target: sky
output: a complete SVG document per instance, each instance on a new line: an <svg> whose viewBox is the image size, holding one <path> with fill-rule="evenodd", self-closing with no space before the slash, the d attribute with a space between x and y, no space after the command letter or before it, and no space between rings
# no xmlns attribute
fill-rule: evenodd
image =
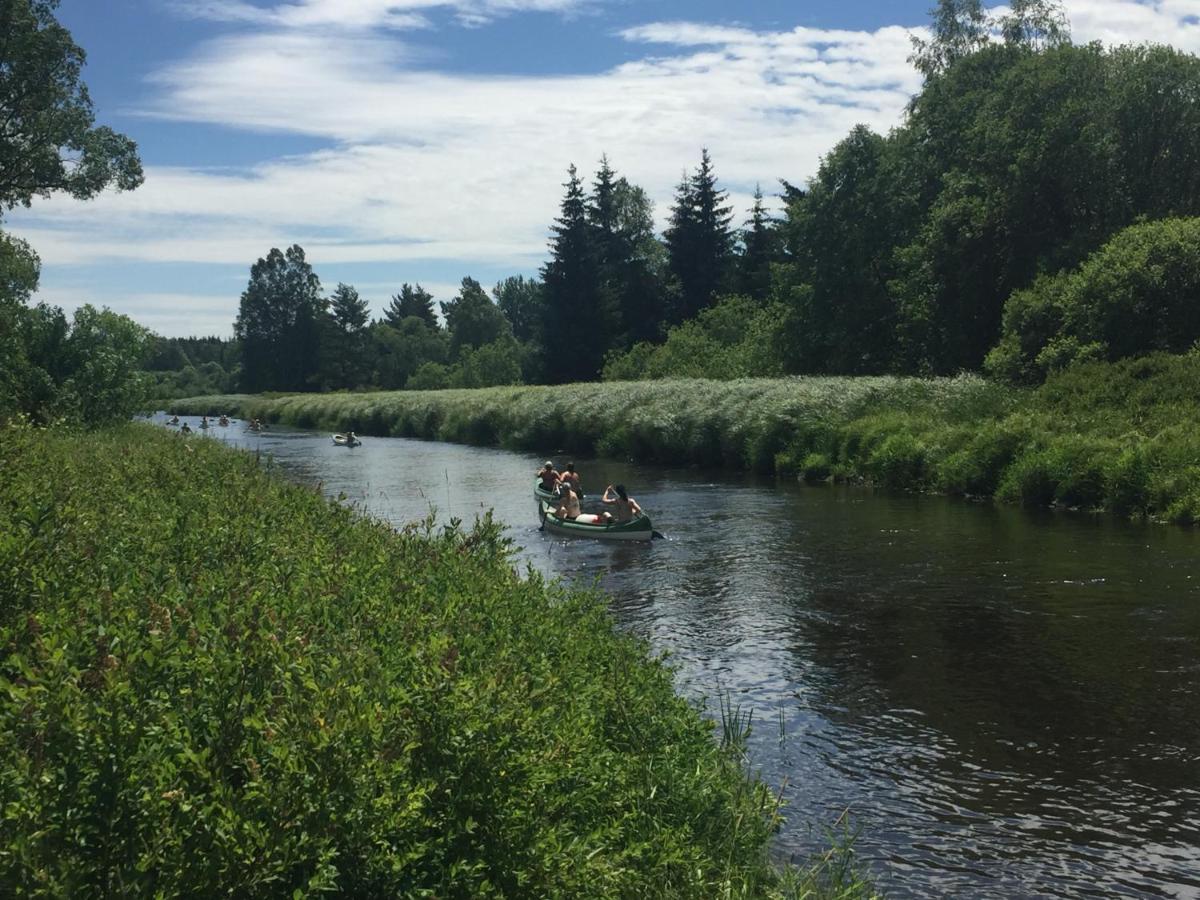
<svg viewBox="0 0 1200 900"><path fill-rule="evenodd" d="M570 163L588 180L605 154L616 171L650 193L660 225L667 219L675 186L707 148L741 223L757 186L774 199L781 179L800 185L816 173L821 158L857 123L885 132L899 123L921 80L908 63L911 35L923 33L931 0L365 0L62 0L58 16L89 55L84 73L100 122L136 140L147 178L134 193L107 193L85 204L57 196L5 215L5 228L29 241L42 258L41 300L72 310L85 302L109 307L166 336L230 335L251 265L272 248L301 244L328 293L341 281L355 286L378 316L402 283L420 282L439 300L451 300L465 275L489 287L508 275L536 275L547 256L548 230L558 212ZM1200 0L1066 0L1075 42L1155 42L1200 52Z"/></svg>

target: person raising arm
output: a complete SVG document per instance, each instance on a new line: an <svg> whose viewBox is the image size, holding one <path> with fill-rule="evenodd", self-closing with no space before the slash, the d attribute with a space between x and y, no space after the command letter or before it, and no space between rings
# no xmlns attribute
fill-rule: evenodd
<svg viewBox="0 0 1200 900"><path fill-rule="evenodd" d="M625 486L619 483L618 485L609 485L600 500L605 504L615 507L616 513L615 517L618 522L628 522L643 512L636 500L628 496Z"/></svg>

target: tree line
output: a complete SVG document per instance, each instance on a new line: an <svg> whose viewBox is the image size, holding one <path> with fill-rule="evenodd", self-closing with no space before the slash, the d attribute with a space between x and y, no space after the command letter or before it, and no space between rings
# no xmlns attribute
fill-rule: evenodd
<svg viewBox="0 0 1200 900"><path fill-rule="evenodd" d="M761 189L739 222L707 149L680 180L660 235L649 195L602 158L589 181L570 165L557 215L549 229L548 258L535 277L512 276L490 288L465 277L456 295L439 303L419 284L402 284L377 320L352 285L339 284L327 295L300 246L273 249L252 266L230 341L154 340L133 330L120 353L138 352L160 396L202 392L477 387L517 382L554 384L608 378L806 374L940 374L979 369L1012 381L1035 382L1072 362L1189 349L1200 337L1200 317L1192 316L1200 205L1200 59L1165 46L1074 45L1060 5L1052 0L1015 0L1001 18L989 19L979 0L939 0L928 39L915 41L912 60L926 80L899 125L884 135L859 125L824 156L815 175L800 187L780 180L781 216L770 215ZM107 185L136 188L141 172L132 141L92 123L90 102L78 77L83 55L52 17L52 0L2 0L11 33L9 69L0 68L0 102L13 106L20 75L39 84L43 111L13 120L37 151L0 180L0 210L59 189L85 199ZM95 378L82 378L65 348L73 327L58 310L28 305L37 280L37 255L24 243L3 235L0 245L1 382L9 408L69 408ZM116 335L123 329L94 327L87 313L78 328ZM19 142L5 139L0 153L17 160Z"/></svg>
<svg viewBox="0 0 1200 900"><path fill-rule="evenodd" d="M254 264L233 331L240 355L240 386L247 391L475 387L521 382L554 384L598 379L606 357L626 352L639 343L662 340L668 328L691 319L724 293L737 292L766 302L771 265L780 259L780 237L759 190L744 227L735 230L726 191L719 189L711 156L703 149L699 165L679 183L665 234L655 234L653 206L646 191L618 174L605 156L588 187L572 164L569 170L559 214L550 228L549 258L536 278L517 275L503 279L488 292L474 278L464 278L458 293L435 310L433 297L419 284L403 284L380 318L371 322L368 306L352 285L339 284L327 298L301 247L275 248Z"/></svg>

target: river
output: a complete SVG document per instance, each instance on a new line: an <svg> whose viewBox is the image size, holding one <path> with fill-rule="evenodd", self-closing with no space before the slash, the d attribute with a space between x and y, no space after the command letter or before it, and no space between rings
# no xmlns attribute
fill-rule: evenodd
<svg viewBox="0 0 1200 900"><path fill-rule="evenodd" d="M607 483L624 482L667 538L640 546L555 538L539 531L530 486L541 456L405 439L366 438L359 449L335 448L328 436L279 428L258 436L237 424L209 430L211 437L270 455L282 469L399 526L430 514L466 520L492 508L520 549L516 558L538 570L604 588L617 624L673 659L679 690L718 714L720 696L754 715L749 764L791 801L777 852L802 859L826 846L826 828L845 813L857 830L857 857L890 897L1200 897L1200 534L1178 528L1127 523L1104 517L1022 510L851 488L809 487L787 480L576 458L586 491L597 495Z"/></svg>

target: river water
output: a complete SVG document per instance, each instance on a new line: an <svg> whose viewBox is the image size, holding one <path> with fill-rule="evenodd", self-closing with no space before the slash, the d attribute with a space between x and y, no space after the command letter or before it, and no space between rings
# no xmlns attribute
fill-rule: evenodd
<svg viewBox="0 0 1200 900"><path fill-rule="evenodd" d="M639 546L557 538L540 532L530 487L540 456L406 439L365 438L360 448L335 448L328 436L279 428L258 436L235 424L208 432L214 438L270 455L284 470L399 526L430 514L466 520L492 508L520 549L518 559L540 571L603 587L618 625L672 656L679 690L718 714L720 696L754 715L749 764L791 802L777 852L802 859L826 846L828 826L845 814L860 833L854 846L860 860L890 897L1200 897L1200 535L1192 531L1069 514L1042 513L848 488L808 487L786 480L576 458L586 491L597 495L608 482L624 482L667 538Z"/></svg>

